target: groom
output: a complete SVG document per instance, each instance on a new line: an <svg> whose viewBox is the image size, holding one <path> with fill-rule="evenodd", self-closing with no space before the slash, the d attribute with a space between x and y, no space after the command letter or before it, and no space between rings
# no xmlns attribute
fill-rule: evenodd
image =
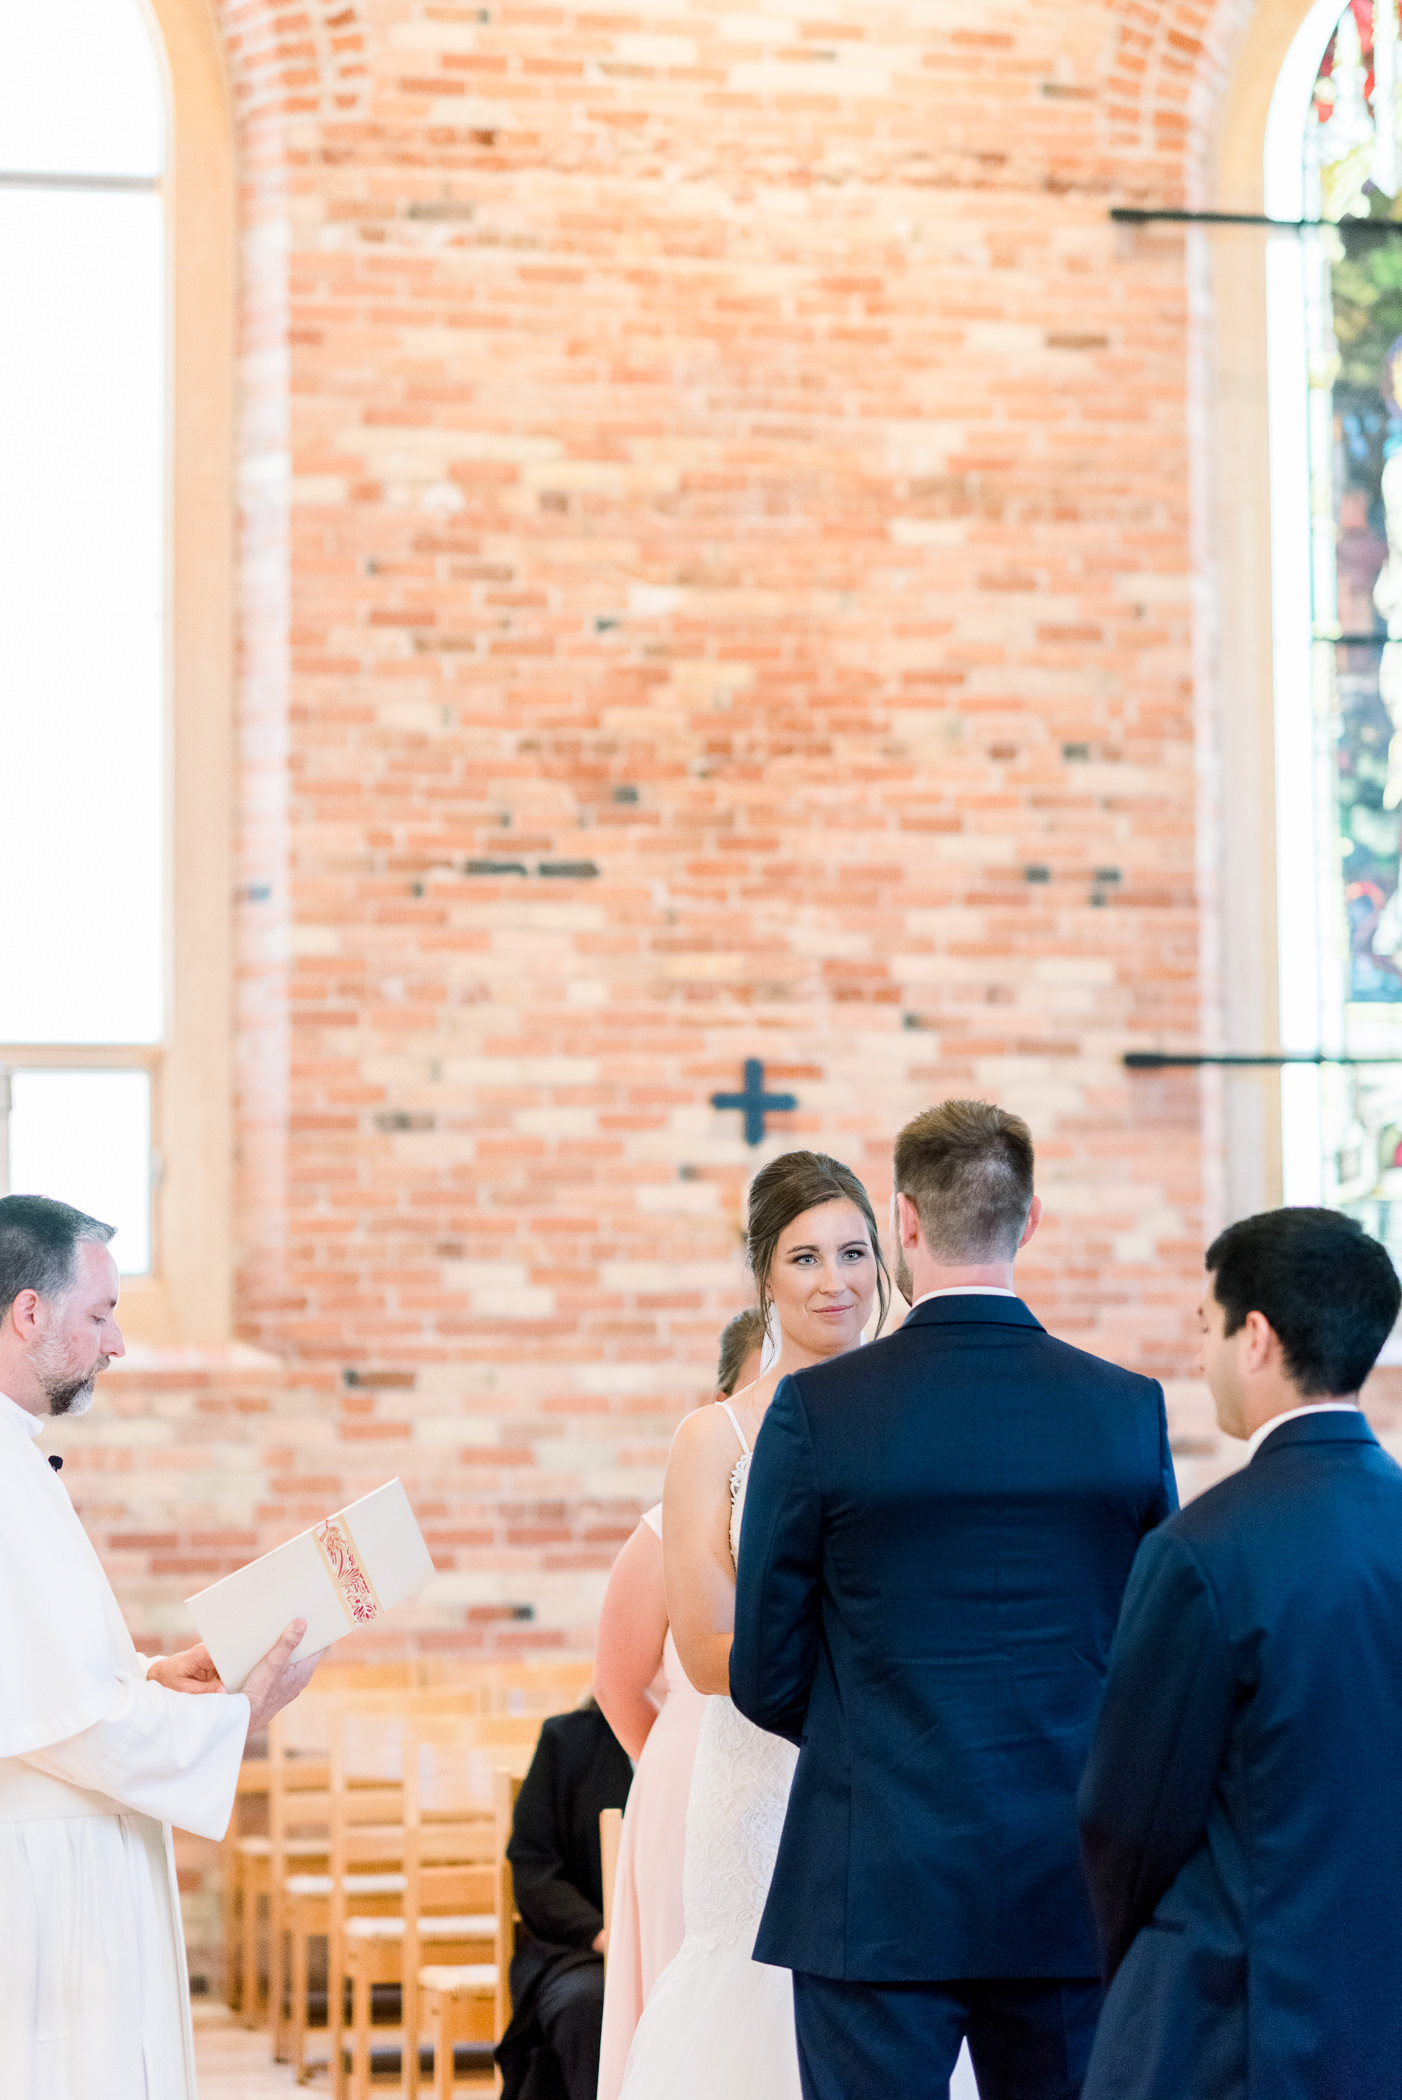
<svg viewBox="0 0 1402 2100"><path fill-rule="evenodd" d="M1013 1259L1038 1225L1031 1135L1022 1119L982 1102L947 1101L911 1122L895 1146L896 1280L914 1309L897 1334L782 1381L755 1446L743 1523L730 1673L734 1703L757 1724L802 1746L755 1959L791 1969L804 2100L942 2094L966 2036L983 2100L1074 2100L1084 2077L1099 2007L1097 1944L1079 1867L1075 1801L1124 1588L1139 1541L1177 1507L1160 1386L1052 1339L1013 1291Z"/></svg>

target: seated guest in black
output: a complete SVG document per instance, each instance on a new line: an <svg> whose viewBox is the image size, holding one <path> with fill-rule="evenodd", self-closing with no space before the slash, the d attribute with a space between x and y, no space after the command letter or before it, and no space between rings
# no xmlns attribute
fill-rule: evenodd
<svg viewBox="0 0 1402 2100"><path fill-rule="evenodd" d="M1292 1207L1230 1226L1208 1250L1202 1358L1222 1429L1251 1443L1249 1463L1145 1538L1131 1574L1079 1803L1084 1855L1109 1985L1082 2100L1398 2100L1402 2078L1402 1471L1379 1446L1357 1405L1358 1393L1395 1321L1402 1293L1385 1249L1339 1212Z"/></svg>
<svg viewBox="0 0 1402 2100"><path fill-rule="evenodd" d="M596 2100L604 1983L602 1887L599 1820L602 1809L625 1806L632 1775L631 1762L591 1697L584 1709L547 1719L518 1798L507 1855L512 1868L517 1907L526 1928L511 1962L513 2018L495 2053L503 2075L503 2100Z"/></svg>

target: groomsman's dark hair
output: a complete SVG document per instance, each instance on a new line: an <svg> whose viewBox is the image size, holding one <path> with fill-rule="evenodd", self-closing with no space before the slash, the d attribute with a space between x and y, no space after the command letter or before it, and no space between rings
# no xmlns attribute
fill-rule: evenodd
<svg viewBox="0 0 1402 2100"><path fill-rule="evenodd" d="M47 1301L61 1295L73 1283L77 1247L84 1240L106 1245L114 1237L115 1229L62 1202L39 1195L16 1194L0 1199L0 1317L4 1316L22 1291L32 1290Z"/></svg>
<svg viewBox="0 0 1402 2100"><path fill-rule="evenodd" d="M1229 1336L1239 1331L1251 1310L1261 1313L1280 1340L1286 1371L1303 1398L1356 1394L1369 1373L1402 1308L1402 1289L1387 1250L1352 1218L1329 1208L1298 1206L1253 1215L1226 1228L1209 1247L1205 1261Z"/></svg>
<svg viewBox="0 0 1402 2100"><path fill-rule="evenodd" d="M1034 1147L1029 1127L1021 1117L984 1101L949 1099L914 1117L897 1138L894 1157L894 1188L913 1202L930 1256L947 1264L1000 1261L1013 1258L1026 1226L1033 1197Z"/></svg>

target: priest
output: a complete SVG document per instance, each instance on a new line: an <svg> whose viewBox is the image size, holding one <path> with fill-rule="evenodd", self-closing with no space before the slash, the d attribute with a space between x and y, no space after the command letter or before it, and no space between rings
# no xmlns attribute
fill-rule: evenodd
<svg viewBox="0 0 1402 2100"><path fill-rule="evenodd" d="M34 1443L48 1417L85 1413L98 1375L125 1348L115 1319L119 1277L108 1247L114 1229L47 1197L17 1195L0 1199L0 2082L7 2100L195 2100L192 2033L170 1825L218 1840L229 1822L245 1740L302 1690L315 1663L289 1660L306 1627L295 1621L235 1695L225 1691L203 1646L154 1660L137 1654L100 1563L58 1475Z"/></svg>

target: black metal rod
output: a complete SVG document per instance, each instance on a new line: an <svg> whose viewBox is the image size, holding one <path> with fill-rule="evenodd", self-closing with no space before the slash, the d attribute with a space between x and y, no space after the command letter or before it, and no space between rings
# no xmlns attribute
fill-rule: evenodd
<svg viewBox="0 0 1402 2100"><path fill-rule="evenodd" d="M1384 1056L1364 1057L1319 1052L1245 1054L1224 1053L1218 1054L1158 1052L1127 1052L1122 1060L1126 1069L1148 1071L1178 1068L1279 1068L1291 1065L1386 1066L1402 1063L1402 1058Z"/></svg>
<svg viewBox="0 0 1402 2100"><path fill-rule="evenodd" d="M1143 225L1157 223L1212 226L1238 226L1297 232L1329 227L1339 230L1365 227L1379 235L1402 236L1402 221L1348 219L1338 222L1320 219L1280 219L1257 213L1148 208L1112 207L1108 215L1114 224Z"/></svg>
<svg viewBox="0 0 1402 2100"><path fill-rule="evenodd" d="M1255 226L1287 231L1333 223L1319 220L1295 220L1275 219L1259 213L1240 213L1160 208L1111 207L1109 215L1114 223L1138 225L1156 223Z"/></svg>

